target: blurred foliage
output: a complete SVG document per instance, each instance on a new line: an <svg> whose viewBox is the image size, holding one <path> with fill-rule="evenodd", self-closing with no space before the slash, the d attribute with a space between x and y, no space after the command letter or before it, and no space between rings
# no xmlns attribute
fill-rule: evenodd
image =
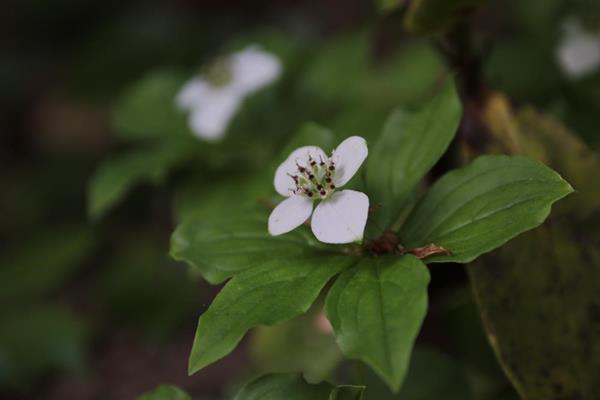
<svg viewBox="0 0 600 400"><path fill-rule="evenodd" d="M416 346L412 355L412 361L406 378L406 382L398 394L394 394L378 382L374 375L368 374L366 380L368 397L373 399L382 400L433 400L441 398L452 400L468 400L472 398L466 371L463 365L446 355L432 348L424 346Z"/></svg>
<svg viewBox="0 0 600 400"><path fill-rule="evenodd" d="M413 0L410 4L404 21L406 29L410 32L420 34L437 32L451 28L454 23L463 19L466 12L485 2L485 0Z"/></svg>
<svg viewBox="0 0 600 400"><path fill-rule="evenodd" d="M377 0L377 4L380 10L384 12L389 12L393 11L397 9L406 3L406 1L404 0Z"/></svg>
<svg viewBox="0 0 600 400"><path fill-rule="evenodd" d="M554 167L573 183L578 192L557 207L557 211L545 226L526 234L470 266L469 272L490 340L506 372L523 398L540 399L572 397L593 398L599 391L597 377L600 372L600 343L596 284L600 279L600 258L597 253L600 237L598 229L598 212L600 205L600 193L594 176L600 165L598 157L559 123L528 108L512 111L503 96L493 95L488 101L482 116L490 129L485 151L524 154L542 161Z"/></svg>
<svg viewBox="0 0 600 400"><path fill-rule="evenodd" d="M86 358L86 331L83 323L65 307L48 305L29 305L25 304L17 308L0 310L0 316L2 323L0 330L0 386L12 388L31 389L30 384L31 380L43 376L48 370L61 369L82 369Z"/></svg>
<svg viewBox="0 0 600 400"><path fill-rule="evenodd" d="M331 326L318 307L310 312L285 323L271 327L259 327L255 329L251 338L250 353L257 366L258 371L263 373L272 372L286 372L303 371L305 378L310 382L320 382L329 378L337 365L342 359L342 355L337 346L335 339L331 334Z"/></svg>
<svg viewBox="0 0 600 400"><path fill-rule="evenodd" d="M90 229L83 227L58 227L50 232L37 232L37 237L33 237L18 246L16 245L3 254L0 259L0 263L3 267L0 271L0 299L7 301L25 299L58 289L73 273L90 251L93 245L94 236Z"/></svg>

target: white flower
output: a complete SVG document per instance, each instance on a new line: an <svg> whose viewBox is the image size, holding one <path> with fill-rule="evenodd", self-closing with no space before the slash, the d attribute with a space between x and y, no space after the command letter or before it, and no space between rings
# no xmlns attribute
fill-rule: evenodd
<svg viewBox="0 0 600 400"><path fill-rule="evenodd" d="M335 191L340 187L347 183L356 173L368 154L366 142L362 137L354 136L346 139L333 152L329 158L321 148L314 146L305 146L294 151L278 168L275 174L274 185L277 192L286 197L271 213L268 223L268 230L271 235L279 235L289 232L304 223L312 214L311 227L314 234L319 241L333 244L349 243L362 240L368 214L369 200L364 193L351 190ZM320 201L313 213L313 202Z"/></svg>
<svg viewBox="0 0 600 400"><path fill-rule="evenodd" d="M260 49L256 46L250 46L228 57L215 65L212 71L194 78L185 83L176 96L175 103L180 110L189 112L189 125L193 133L200 138L208 140L218 140L223 136L231 120L243 102L244 98L270 84L280 76L282 68L281 63L277 57Z"/></svg>
<svg viewBox="0 0 600 400"><path fill-rule="evenodd" d="M557 48L557 56L560 66L567 76L574 78L580 78L596 70L600 65L600 34L593 34L584 30L578 20L574 19L568 19L564 25L564 34Z"/></svg>

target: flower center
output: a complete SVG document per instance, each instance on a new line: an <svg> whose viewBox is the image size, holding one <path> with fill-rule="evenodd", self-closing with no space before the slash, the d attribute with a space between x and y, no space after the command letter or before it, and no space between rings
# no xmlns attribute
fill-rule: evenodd
<svg viewBox="0 0 600 400"><path fill-rule="evenodd" d="M296 162L297 168L297 173L288 175L293 179L296 188L291 191L295 194L314 199L324 199L328 197L335 191L336 187L332 179L335 172L335 165L332 158L315 160L309 154L307 162L303 166Z"/></svg>
<svg viewBox="0 0 600 400"><path fill-rule="evenodd" d="M231 82L232 78L232 72L228 60L225 58L218 58L207 66L203 68L200 72L201 77L210 83L214 87L221 87L225 86Z"/></svg>

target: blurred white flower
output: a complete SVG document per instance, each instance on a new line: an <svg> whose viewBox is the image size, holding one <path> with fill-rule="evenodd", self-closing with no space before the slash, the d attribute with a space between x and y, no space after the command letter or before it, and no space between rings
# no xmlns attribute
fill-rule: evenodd
<svg viewBox="0 0 600 400"><path fill-rule="evenodd" d="M585 31L578 20L571 18L564 23L564 33L559 43L557 50L557 57L560 65L565 74L571 78L580 78L596 70L600 65L600 33L595 34Z"/></svg>
<svg viewBox="0 0 600 400"><path fill-rule="evenodd" d="M334 151L329 158L321 148L314 146L305 146L294 151L277 169L274 179L274 185L277 192L286 198L271 213L268 223L268 230L271 235L279 235L289 232L304 223L312 214L311 229L320 242L337 244L354 242L362 240L368 214L369 200L364 193L351 190L335 191L340 187L347 183L356 173L368 155L367 143L362 137L354 136L346 139ZM320 201L313 213L313 204L316 199Z"/></svg>
<svg viewBox="0 0 600 400"><path fill-rule="evenodd" d="M178 108L189 113L189 127L197 137L208 140L218 140L224 135L230 122L241 105L245 97L259 90L275 81L281 74L282 66L280 60L272 54L262 50L257 46L250 46L216 63L206 72L186 82L176 96L175 101Z"/></svg>

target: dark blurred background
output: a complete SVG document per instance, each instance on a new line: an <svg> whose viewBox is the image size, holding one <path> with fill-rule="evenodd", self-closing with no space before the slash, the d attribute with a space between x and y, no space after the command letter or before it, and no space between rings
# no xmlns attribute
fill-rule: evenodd
<svg viewBox="0 0 600 400"><path fill-rule="evenodd" d="M266 110L277 110L278 120L241 118L232 130L261 129L271 145L247 167L259 169L304 120L314 120L344 134L376 134L390 111L399 106L414 107L422 102L446 73L456 73L465 101L466 114L458 139L473 153L488 151L478 138L491 124L503 124L499 108L527 109L553 121L588 149L599 149L598 118L600 111L600 60L580 74L566 64L594 57L594 42L600 56L600 2L589 0L490 1L459 14L459 27L447 34L406 32L403 23L407 1L399 0L394 10L382 13L380 2L354 0L288 1L151 0L147 1L3 0L0 9L0 399L131 399L163 382L177 384L199 399L227 399L244 379L261 370L303 369L322 379L342 360L332 339L307 317L278 328L258 328L233 355L191 377L185 373L197 318L218 291L168 257L170 234L195 183L212 184L211 177L199 177L200 166L170 166L158 185L145 180L130 182L120 198L100 215L89 215L88 186L100 163L137 147L115 128L114 113L124 95L150 72L165 67L191 71L236 43L251 43L262 37L279 49L287 74L274 93L268 93L249 106L257 115ZM439 266L432 268L431 308L419 343L440 349L469 371L466 381L478 399L517 398L487 343L464 268ZM560 56L572 24L589 33L591 45L575 55ZM433 172L438 175L454 163L462 150L457 147ZM217 161L206 168L224 180L234 173ZM426 369L412 380L428 385ZM388 394L372 394L372 399L387 399Z"/></svg>

